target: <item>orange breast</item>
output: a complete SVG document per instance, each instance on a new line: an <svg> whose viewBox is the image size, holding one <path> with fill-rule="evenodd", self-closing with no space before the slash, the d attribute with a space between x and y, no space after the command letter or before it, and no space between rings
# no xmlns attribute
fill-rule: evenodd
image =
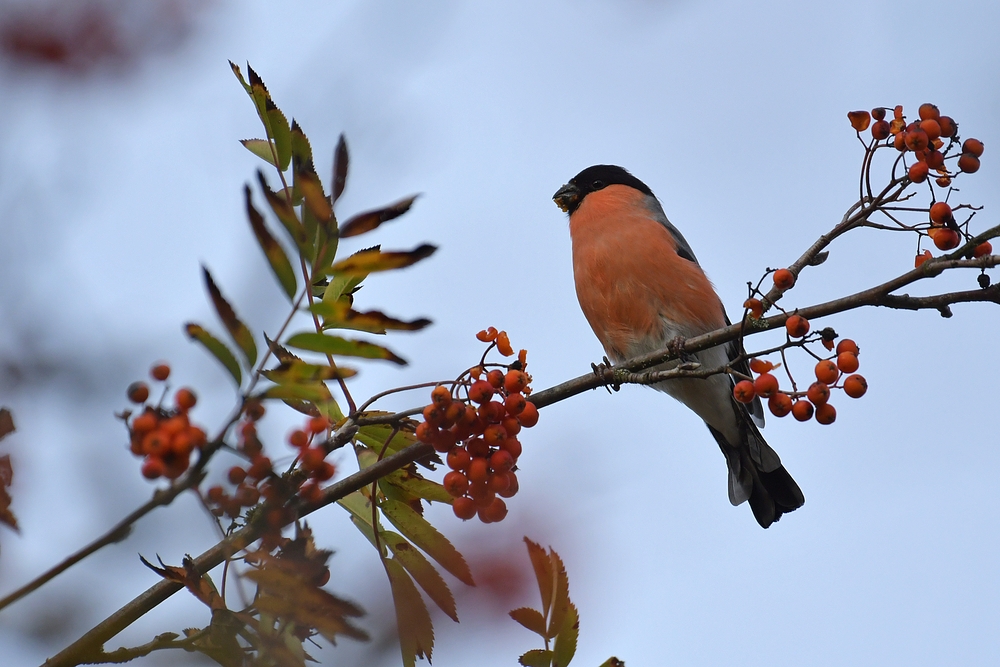
<svg viewBox="0 0 1000 667"><path fill-rule="evenodd" d="M639 348L648 348L651 340L662 344L675 335L689 337L724 326L724 311L711 283L698 265L677 255L675 241L667 229L654 218L645 204L645 194L627 186L611 185L586 197L570 219L576 289L582 310L609 356L621 359L631 355Z"/></svg>

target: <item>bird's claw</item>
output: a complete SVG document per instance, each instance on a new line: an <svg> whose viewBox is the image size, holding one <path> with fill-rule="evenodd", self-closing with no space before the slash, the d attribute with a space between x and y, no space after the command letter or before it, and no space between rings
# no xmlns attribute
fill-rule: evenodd
<svg viewBox="0 0 1000 667"><path fill-rule="evenodd" d="M685 338L681 336L677 336L669 341L666 348L673 354L676 355L680 363L689 363L698 361L696 356L684 351L684 346L686 342Z"/></svg>
<svg viewBox="0 0 1000 667"><path fill-rule="evenodd" d="M611 361L604 355L602 363L598 364L592 363L591 365L594 373L609 392L616 392L620 390L621 384L614 379L614 374L612 371L612 379L608 380L605 373L612 368Z"/></svg>

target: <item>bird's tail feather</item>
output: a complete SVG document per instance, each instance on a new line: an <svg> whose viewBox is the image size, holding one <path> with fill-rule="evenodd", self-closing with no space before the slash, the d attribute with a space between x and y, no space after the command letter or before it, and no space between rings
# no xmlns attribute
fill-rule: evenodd
<svg viewBox="0 0 1000 667"><path fill-rule="evenodd" d="M741 428L742 441L735 446L727 441L720 432L709 426L727 461L729 472L729 495L732 505L738 505L748 500L756 520L764 528L768 527L785 513L793 511L804 504L804 496L795 481L782 465L778 456L765 441L753 421L744 418L740 420L745 428Z"/></svg>

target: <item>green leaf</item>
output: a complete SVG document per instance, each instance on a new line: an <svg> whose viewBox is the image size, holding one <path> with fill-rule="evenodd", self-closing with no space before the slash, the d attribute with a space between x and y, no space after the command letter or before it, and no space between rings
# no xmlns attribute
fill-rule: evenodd
<svg viewBox="0 0 1000 667"><path fill-rule="evenodd" d="M330 399L331 395L327 386L321 382L315 382L311 383L299 383L281 384L270 387L262 393L265 398L273 399L305 401L311 403L321 402Z"/></svg>
<svg viewBox="0 0 1000 667"><path fill-rule="evenodd" d="M551 608L555 585L555 579L551 565L551 560L545 550L541 546L525 537L525 541L542 598L542 615L548 618Z"/></svg>
<svg viewBox="0 0 1000 667"><path fill-rule="evenodd" d="M568 615L571 604L569 599L568 584L568 579L564 565L560 557L551 547L549 551L551 564L551 570L555 577L554 595L548 631L550 637L555 637L563 628Z"/></svg>
<svg viewBox="0 0 1000 667"><path fill-rule="evenodd" d="M347 238L362 234L375 229L385 222L392 220L404 214L410 209L419 195L413 195L385 207L361 213L353 216L341 226L340 237Z"/></svg>
<svg viewBox="0 0 1000 667"><path fill-rule="evenodd" d="M284 250L269 232L260 213L253 206L250 186L245 186L245 194L247 211L249 220L255 235L274 273L283 289L290 300L294 300L297 289L297 284L294 271Z"/></svg>
<svg viewBox="0 0 1000 667"><path fill-rule="evenodd" d="M386 475L380 481L399 488L410 495L430 501L449 504L453 503L453 497L446 491L442 485L422 477L403 468Z"/></svg>
<svg viewBox="0 0 1000 667"><path fill-rule="evenodd" d="M359 491L355 491L345 496L336 502L351 513L351 515L359 519L371 529L372 523L372 511L369 499Z"/></svg>
<svg viewBox="0 0 1000 667"><path fill-rule="evenodd" d="M577 609L572 603L568 603L567 613L564 618L562 628L556 636L553 651L552 667L566 667L574 656L577 646L579 631L579 618Z"/></svg>
<svg viewBox="0 0 1000 667"><path fill-rule="evenodd" d="M430 661L433 648L434 637L432 623L426 607L416 587L401 564L394 559L388 559L383 561L390 582L396 614L397 625L403 662L404 667L415 667L415 657L425 658Z"/></svg>
<svg viewBox="0 0 1000 667"><path fill-rule="evenodd" d="M323 381L335 379L344 379L352 377L358 374L356 370L344 367L334 367L326 365L316 365L301 361L293 361L286 364L281 364L277 368L263 371L262 375L276 384L287 384Z"/></svg>
<svg viewBox="0 0 1000 667"><path fill-rule="evenodd" d="M353 299L352 294L368 274L341 274L332 276L323 294L322 301L329 303L335 303L345 296L349 306Z"/></svg>
<svg viewBox="0 0 1000 667"><path fill-rule="evenodd" d="M541 649L534 649L523 654L519 659L519 663L525 667L551 667L552 655L552 651Z"/></svg>
<svg viewBox="0 0 1000 667"><path fill-rule="evenodd" d="M267 132L268 138L273 138L273 134L267 114L268 108L268 103L271 102L270 95L264 83L257 73L248 65L248 74L251 98L253 99L259 116Z"/></svg>
<svg viewBox="0 0 1000 667"><path fill-rule="evenodd" d="M336 336L311 332L303 332L291 336L286 342L290 347L327 354L357 357L371 359L384 359L400 365L407 365L406 361L386 348L375 344L364 341L350 340Z"/></svg>
<svg viewBox="0 0 1000 667"><path fill-rule="evenodd" d="M209 293L216 311L228 332L243 354L247 362L248 368L252 369L257 359L257 350L255 342L251 333L247 327L237 316L231 306L221 293L207 268L203 266L203 276Z"/></svg>
<svg viewBox="0 0 1000 667"><path fill-rule="evenodd" d="M224 344L199 325L194 323L187 323L185 327L187 335L203 345L229 372L239 387L242 381L242 374L240 365L235 356Z"/></svg>
<svg viewBox="0 0 1000 667"><path fill-rule="evenodd" d="M297 216L292 205L288 199L271 190L267 183L262 171L258 170L257 175L260 186L271 209L285 228L293 242L302 254L306 256L311 256L312 250L303 225Z"/></svg>
<svg viewBox="0 0 1000 667"><path fill-rule="evenodd" d="M418 546L447 571L467 585L475 586L472 575L465 560L452 544L425 519L403 502L388 500L380 504L380 508L385 516L405 537Z"/></svg>
<svg viewBox="0 0 1000 667"><path fill-rule="evenodd" d="M408 331L417 331L431 324L430 319L422 318L411 321L404 321L388 316L381 312L376 310L361 312L352 309L349 303L345 300L339 300L334 302L324 301L315 302L307 309L323 318L324 329L336 328L357 330L377 334L385 334L387 330Z"/></svg>
<svg viewBox="0 0 1000 667"><path fill-rule="evenodd" d="M239 142L251 152L271 165L276 167L274 160L274 154L272 151L272 145L270 141L266 139L244 139Z"/></svg>
<svg viewBox="0 0 1000 667"><path fill-rule="evenodd" d="M374 450L381 450L393 429L387 424L361 426L356 435L356 439ZM386 453L394 453L416 442L413 423L404 422L404 426L409 430L400 430L393 436ZM367 417L390 413L366 412Z"/></svg>
<svg viewBox="0 0 1000 667"><path fill-rule="evenodd" d="M391 531L382 531L380 535L382 540L392 552L395 560L399 562L442 611L455 622L459 621L453 596L445 581L433 566L422 554L400 535Z"/></svg>
<svg viewBox="0 0 1000 667"><path fill-rule="evenodd" d="M522 607L509 612L510 617L527 629L539 635L544 639L546 637L545 626L545 620L539 611L532 608Z"/></svg>
<svg viewBox="0 0 1000 667"><path fill-rule="evenodd" d="M328 272L334 274L338 273L365 274L378 271L393 270L409 266L432 255L438 248L429 244L424 244L410 251L383 252L379 249L358 252L343 260L332 265Z"/></svg>
<svg viewBox="0 0 1000 667"><path fill-rule="evenodd" d="M349 156L344 134L341 132L335 151L333 164L332 193L331 199L334 203L338 200L345 188L349 162Z"/></svg>
<svg viewBox="0 0 1000 667"><path fill-rule="evenodd" d="M237 65L230 60L229 63L235 75L241 83L247 93L252 96L251 89L250 85L246 82L238 65Z"/></svg>
<svg viewBox="0 0 1000 667"><path fill-rule="evenodd" d="M291 140L289 123L287 119L277 106L269 99L267 109L267 115L278 158L278 163L276 166L282 171L287 171L291 158Z"/></svg>
<svg viewBox="0 0 1000 667"><path fill-rule="evenodd" d="M311 146L307 137L294 118L291 125L291 147L293 159L304 162L313 162Z"/></svg>

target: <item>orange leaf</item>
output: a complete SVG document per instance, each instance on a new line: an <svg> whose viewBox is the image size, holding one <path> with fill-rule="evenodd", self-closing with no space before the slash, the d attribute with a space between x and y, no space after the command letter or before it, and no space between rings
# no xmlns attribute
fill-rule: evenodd
<svg viewBox="0 0 1000 667"><path fill-rule="evenodd" d="M871 117L869 111L853 111L848 113L848 117L852 126L857 132L861 132L867 129L870 123Z"/></svg>

